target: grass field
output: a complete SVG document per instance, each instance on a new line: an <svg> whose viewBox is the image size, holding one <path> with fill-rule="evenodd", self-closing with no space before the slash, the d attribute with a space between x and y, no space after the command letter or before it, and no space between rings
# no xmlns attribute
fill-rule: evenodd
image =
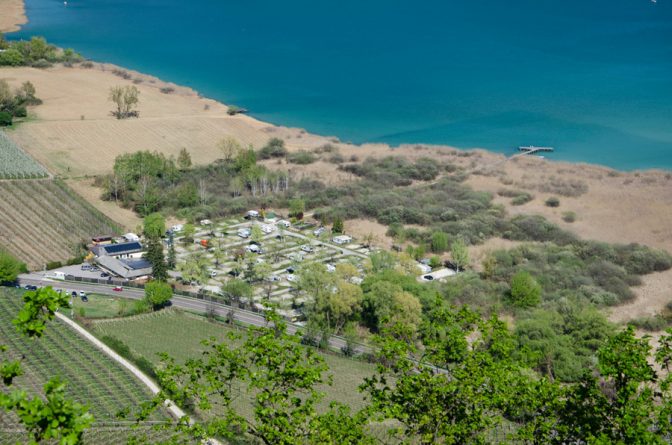
<svg viewBox="0 0 672 445"><path fill-rule="evenodd" d="M132 408L151 398L151 393L131 374L83 339L74 331L64 324L52 321L43 337L34 341L19 335L11 321L22 306L21 291L0 287L0 342L9 348L1 357L7 360L20 360L24 374L15 380L16 387L25 390L30 394L41 394L44 383L53 376L59 375L67 384L66 393L69 398L90 406L90 411L95 417L94 427L87 434L87 443L124 443L118 439L130 433L128 427L115 416L124 407ZM21 434L15 417L0 410L0 443L22 443ZM160 422L167 419L167 413L160 411L152 416L151 421ZM153 438L162 433L149 431Z"/></svg>
<svg viewBox="0 0 672 445"><path fill-rule="evenodd" d="M221 341L226 341L226 335L235 328L220 323L209 321L202 317L174 310L167 310L154 313L136 316L123 319L101 320L95 322L94 333L98 336L108 335L118 338L128 345L133 351L154 363L159 363L157 353L167 352L181 362L189 358L197 357L202 350L201 340L213 337ZM364 378L373 374L375 370L373 365L331 354L323 355L333 377L333 385L320 388L326 395L325 400L334 400L358 408L362 406L363 399L357 388L362 383Z"/></svg>
<svg viewBox="0 0 672 445"><path fill-rule="evenodd" d="M0 244L27 264L30 269L40 269L49 261L65 260L76 256L78 245L96 235L116 233L120 230L113 222L73 192L60 180L18 180L14 181L0 181L0 225L2 229Z"/></svg>
<svg viewBox="0 0 672 445"><path fill-rule="evenodd" d="M0 179L23 179L42 178L47 176L46 170L28 155L12 141L8 138L4 132L0 130Z"/></svg>

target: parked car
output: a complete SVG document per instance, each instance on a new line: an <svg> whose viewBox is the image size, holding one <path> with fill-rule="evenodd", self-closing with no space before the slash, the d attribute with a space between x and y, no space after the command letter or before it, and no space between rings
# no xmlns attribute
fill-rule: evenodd
<svg viewBox="0 0 672 445"><path fill-rule="evenodd" d="M99 275L104 278L111 276L108 273L104 272L103 272Z"/></svg>
<svg viewBox="0 0 672 445"><path fill-rule="evenodd" d="M81 301L84 302L88 302L88 297L86 295L82 295L84 296L81 296Z"/></svg>
<svg viewBox="0 0 672 445"><path fill-rule="evenodd" d="M336 271L336 267L332 264L326 264L326 268L327 272L334 272Z"/></svg>
<svg viewBox="0 0 672 445"><path fill-rule="evenodd" d="M37 290L37 286L33 285L26 285L25 284L24 289L29 290Z"/></svg>
<svg viewBox="0 0 672 445"><path fill-rule="evenodd" d="M71 293L71 297L76 298L78 296L76 291L72 291Z"/></svg>
<svg viewBox="0 0 672 445"><path fill-rule="evenodd" d="M431 275L426 275L422 276L422 279L426 281L433 281L434 279L435 278Z"/></svg>
<svg viewBox="0 0 672 445"><path fill-rule="evenodd" d="M280 277L279 277L276 275L273 275L269 276L269 281L274 282L280 281Z"/></svg>
<svg viewBox="0 0 672 445"><path fill-rule="evenodd" d="M80 290L79 295L82 299L83 298L87 296L86 293L87 292L81 291Z"/></svg>
<svg viewBox="0 0 672 445"><path fill-rule="evenodd" d="M123 291L123 287L121 286L114 286L112 290L116 292L120 292Z"/></svg>
<svg viewBox="0 0 672 445"><path fill-rule="evenodd" d="M290 266L286 270L288 273L293 274L295 272L295 268Z"/></svg>
<svg viewBox="0 0 672 445"><path fill-rule="evenodd" d="M297 280L297 279L296 275L292 274L287 274L286 277L287 281L290 282L296 282Z"/></svg>
<svg viewBox="0 0 672 445"><path fill-rule="evenodd" d="M217 271L213 270L211 271L210 272L210 276L211 278L215 278L217 275Z"/></svg>
<svg viewBox="0 0 672 445"><path fill-rule="evenodd" d="M303 245L302 247L301 245L301 250L305 252L309 253L313 252L313 248L309 245Z"/></svg>
<svg viewBox="0 0 672 445"><path fill-rule="evenodd" d="M313 231L313 235L315 236L319 236L325 232L327 230L323 227L319 227Z"/></svg>

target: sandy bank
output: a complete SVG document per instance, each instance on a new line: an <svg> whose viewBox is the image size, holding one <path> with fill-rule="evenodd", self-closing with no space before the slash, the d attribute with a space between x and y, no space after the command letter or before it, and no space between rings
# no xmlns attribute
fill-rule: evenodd
<svg viewBox="0 0 672 445"><path fill-rule="evenodd" d="M0 32L4 33L18 31L20 26L28 22L25 14L24 0L0 0Z"/></svg>

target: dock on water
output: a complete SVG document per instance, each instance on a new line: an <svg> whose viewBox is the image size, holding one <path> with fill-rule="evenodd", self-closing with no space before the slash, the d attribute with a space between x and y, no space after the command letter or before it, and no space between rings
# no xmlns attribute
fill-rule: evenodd
<svg viewBox="0 0 672 445"><path fill-rule="evenodd" d="M529 145L531 146L519 146L518 149L519 151L524 153L525 154L532 154L538 152L553 152L555 148L551 147L535 146Z"/></svg>

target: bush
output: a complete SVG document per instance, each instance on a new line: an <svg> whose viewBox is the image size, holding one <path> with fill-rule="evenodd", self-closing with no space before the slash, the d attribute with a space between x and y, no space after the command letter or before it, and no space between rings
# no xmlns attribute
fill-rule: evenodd
<svg viewBox="0 0 672 445"><path fill-rule="evenodd" d="M27 110L25 106L17 106L14 110L14 117L24 118L27 117Z"/></svg>
<svg viewBox="0 0 672 445"><path fill-rule="evenodd" d="M568 212L564 212L562 216L563 221L567 222L568 223L572 223L576 221L576 213L572 211L566 211Z"/></svg>
<svg viewBox="0 0 672 445"><path fill-rule="evenodd" d="M510 296L512 304L515 306L524 308L537 306L541 300L541 287L537 281L533 278L529 272L521 270L512 277L511 284Z"/></svg>
<svg viewBox="0 0 672 445"><path fill-rule="evenodd" d="M521 193L513 199L512 198L511 204L516 206L521 205L523 205L533 200L534 196L528 193Z"/></svg>
<svg viewBox="0 0 672 445"><path fill-rule="evenodd" d="M164 94L170 94L174 92L175 90L175 88L168 86L169 87L164 87L160 88L160 92Z"/></svg>
<svg viewBox="0 0 672 445"><path fill-rule="evenodd" d="M287 151L284 140L277 138L271 138L266 145L259 150L258 155L259 159L281 158L287 156Z"/></svg>
<svg viewBox="0 0 672 445"><path fill-rule="evenodd" d="M550 197L545 201L545 205L549 207L559 207L560 205L560 200L556 197Z"/></svg>
<svg viewBox="0 0 672 445"><path fill-rule="evenodd" d="M310 164L316 161L317 157L312 153L304 150L300 150L300 151L292 153L287 156L287 161L294 164L305 165Z"/></svg>
<svg viewBox="0 0 672 445"><path fill-rule="evenodd" d="M46 269L49 270L57 269L58 268L62 267L62 263L59 261L51 261L53 262L48 262L46 265Z"/></svg>
<svg viewBox="0 0 672 445"><path fill-rule="evenodd" d="M657 331L661 331L667 328L670 324L670 322L660 315L655 315L657 316L652 316L636 318L627 323L633 325L636 327L643 330L653 332Z"/></svg>
<svg viewBox="0 0 672 445"><path fill-rule="evenodd" d="M0 112L0 127L7 126L11 126L13 122L13 116L9 113L1 111Z"/></svg>
<svg viewBox="0 0 672 445"><path fill-rule="evenodd" d="M49 68L53 66L53 64L47 60L45 59L39 59L31 64L32 67L42 69Z"/></svg>

